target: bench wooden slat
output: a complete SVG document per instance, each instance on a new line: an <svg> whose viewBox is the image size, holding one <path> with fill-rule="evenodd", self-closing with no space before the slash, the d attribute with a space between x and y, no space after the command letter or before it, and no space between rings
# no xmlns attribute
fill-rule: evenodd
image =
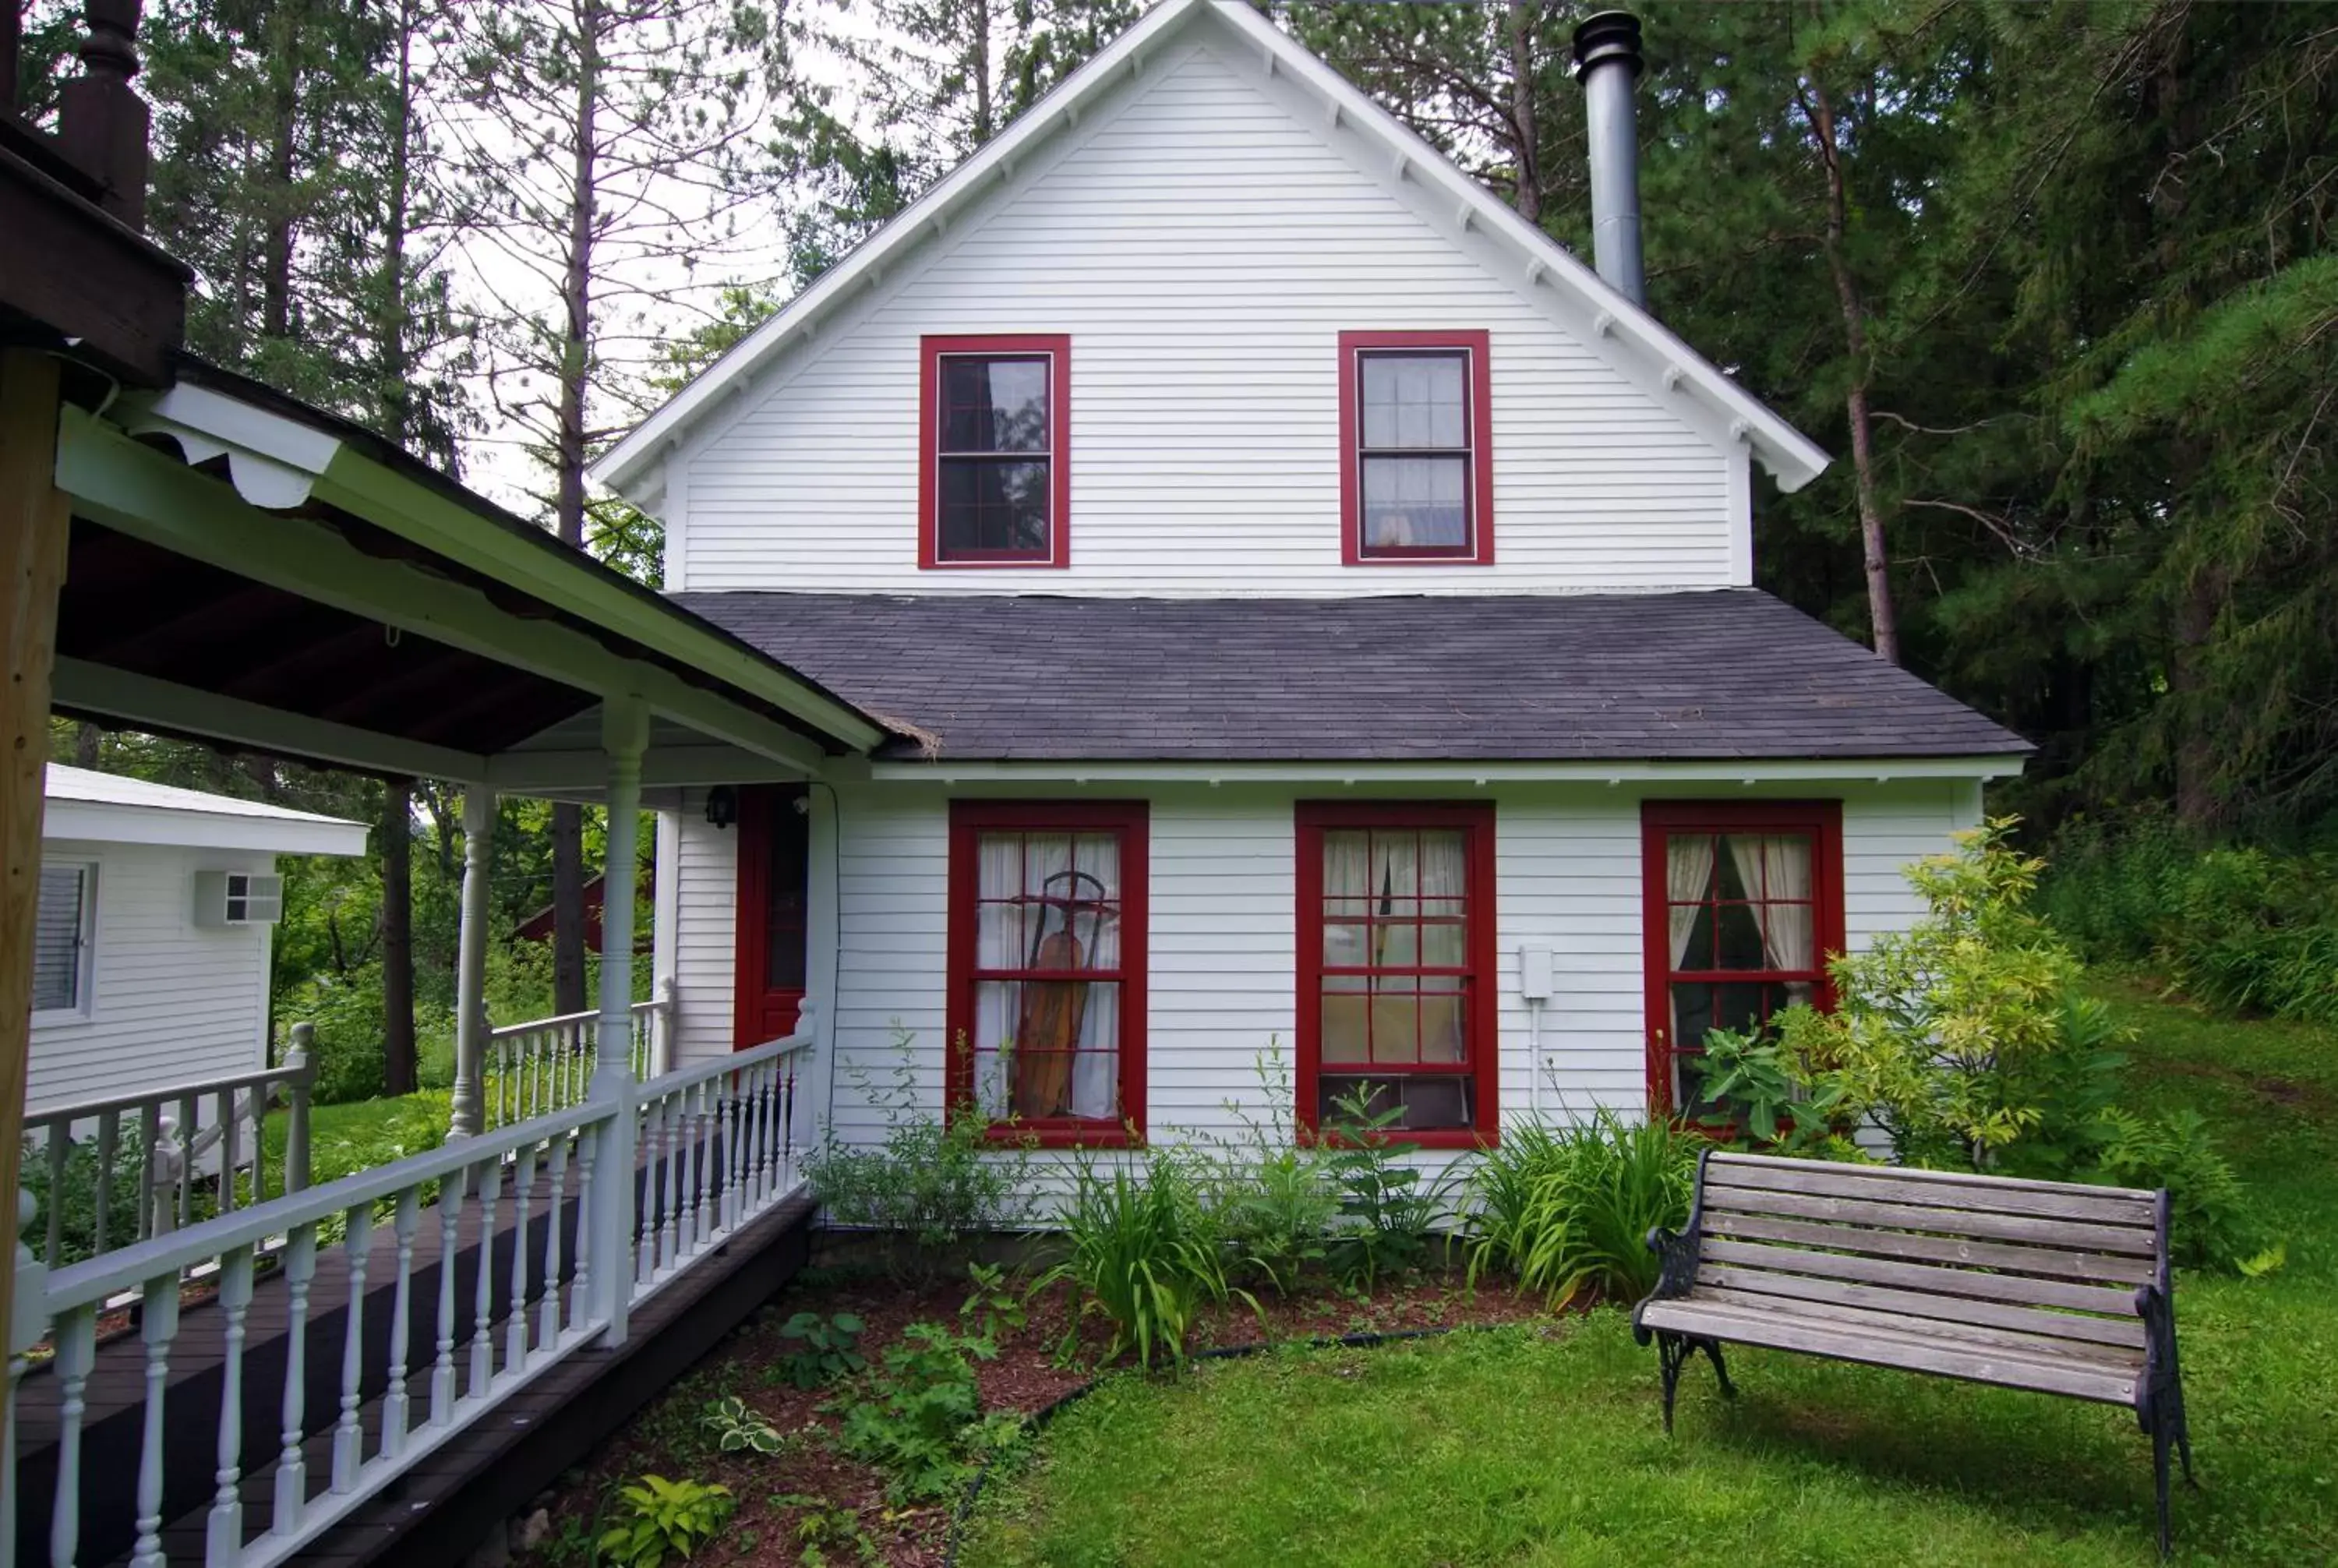
<svg viewBox="0 0 2338 1568"><path fill-rule="evenodd" d="M1708 1179L1714 1185L1865 1199L1983 1213L2014 1214L2156 1230L2156 1201L2149 1197L2062 1187L2043 1192L2025 1187L1914 1181L1895 1168L1842 1165L1824 1171L1794 1167L1770 1168L1753 1161L1733 1161L1710 1167Z"/></svg>
<svg viewBox="0 0 2338 1568"><path fill-rule="evenodd" d="M1703 1219L1705 1232L1738 1238L1790 1242L1879 1257L1920 1259L1980 1269L2012 1270L2070 1279L2140 1286L2157 1278L2154 1259L2039 1247L2001 1244L1893 1231L1857 1230L1845 1226L1763 1215L1706 1212Z"/></svg>
<svg viewBox="0 0 2338 1568"><path fill-rule="evenodd" d="M1855 1165L1847 1162L1716 1150L1710 1157L1710 1166L1716 1169L1730 1166L1802 1171L1820 1173L1864 1171L1887 1173L1894 1179L1948 1187L1970 1187L2051 1193L2068 1191L2074 1184L2041 1179L2015 1178L1961 1171L1934 1170L1920 1167ZM2132 1200L2156 1206L2156 1193L2150 1190L2088 1185L2088 1194Z"/></svg>
<svg viewBox="0 0 2338 1568"><path fill-rule="evenodd" d="M1705 1237L1702 1250L1704 1259L1763 1269L1787 1270L1933 1294L1953 1295L2031 1307L2054 1307L2139 1320L2132 1287L2098 1286L1960 1268L1935 1268L1925 1264L1844 1253L1824 1252L1736 1240L1716 1234Z"/></svg>
<svg viewBox="0 0 2338 1568"><path fill-rule="evenodd" d="M1745 1268L1709 1261L1700 1269L1697 1296L1705 1296L1707 1287L1722 1292L1836 1305L1940 1322L2006 1330L2058 1340L2141 1352L2146 1339L2140 1318L2111 1318L2009 1305L1953 1295L1903 1290L1854 1281Z"/></svg>
<svg viewBox="0 0 2338 1568"><path fill-rule="evenodd" d="M1895 1311L1829 1302L1804 1300L1726 1288L1700 1288L1691 1300L1714 1306L1745 1309L1865 1336L1898 1336L1913 1344L1944 1344L1977 1347L2050 1365L2068 1363L2133 1371L2143 1364L2141 1348L2096 1344L2046 1337L1981 1325L1910 1318Z"/></svg>
<svg viewBox="0 0 2338 1568"><path fill-rule="evenodd" d="M1720 1171L1708 1176L1704 1194L1707 1212L1750 1212L1957 1236L2019 1241L2085 1250L2151 1257L2157 1251L2155 1232L2122 1227L1870 1201L1724 1184Z"/></svg>
<svg viewBox="0 0 2338 1568"><path fill-rule="evenodd" d="M1649 1328L1726 1339L1737 1343L2049 1393L2113 1405L2132 1406L2138 1374L2070 1362L2050 1363L2005 1352L1911 1340L1905 1336L1832 1328L1778 1314L1683 1299L1649 1302L1641 1318Z"/></svg>

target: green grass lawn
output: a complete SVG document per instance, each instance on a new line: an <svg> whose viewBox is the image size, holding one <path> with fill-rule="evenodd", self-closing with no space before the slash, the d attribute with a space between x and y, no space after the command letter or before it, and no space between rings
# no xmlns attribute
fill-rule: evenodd
<svg viewBox="0 0 2338 1568"><path fill-rule="evenodd" d="M451 1094L446 1090L425 1090L410 1095L313 1107L309 1111L311 1185L319 1185L437 1148L443 1143L451 1112ZM268 1116L264 1134L270 1196L280 1192L289 1113L280 1109Z"/></svg>
<svg viewBox="0 0 2338 1568"><path fill-rule="evenodd" d="M1740 1348L1730 1352L1742 1396L1724 1404L1700 1363L1685 1374L1677 1437L1660 1431L1655 1353L1634 1347L1619 1310L1584 1318L1365 1351L1289 1352L1204 1367L1174 1384L1117 1377L1055 1423L1028 1470L989 1489L958 1561L970 1565L1391 1564L1895 1563L2075 1565L2154 1562L2150 1447L2127 1414L2098 1406ZM2287 1247L2287 1267L2266 1279L2183 1277L2176 1290L2192 1432L2205 1491L2174 1499L2177 1560L2288 1565L2338 1560L2338 1034L2287 1024L2219 1023L2121 985L2107 988L2126 1020L2139 1029L2128 1099L2138 1105L2194 1105L2210 1119Z"/></svg>

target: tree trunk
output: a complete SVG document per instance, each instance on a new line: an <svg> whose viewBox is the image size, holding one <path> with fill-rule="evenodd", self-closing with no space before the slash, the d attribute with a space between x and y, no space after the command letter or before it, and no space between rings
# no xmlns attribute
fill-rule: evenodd
<svg viewBox="0 0 2338 1568"><path fill-rule="evenodd" d="M95 769L101 760L103 731L98 725L84 720L76 725L74 741L74 765L85 769Z"/></svg>
<svg viewBox="0 0 2338 1568"><path fill-rule="evenodd" d="M996 133L990 66L990 7L987 0L975 0L972 9L973 18L970 59L975 78L976 111L972 130L974 142L978 147L987 142Z"/></svg>
<svg viewBox="0 0 2338 1568"><path fill-rule="evenodd" d="M296 42L300 27L300 6L283 6L272 29L272 118L269 165L272 183L263 245L262 336L281 340L290 335L290 297L294 242L293 192L298 125L299 86Z"/></svg>
<svg viewBox="0 0 2338 1568"><path fill-rule="evenodd" d="M411 1094L418 1085L412 952L411 848L411 779L399 778L385 780L383 812L378 824L382 887L381 936L384 1004L384 1082L387 1094Z"/></svg>
<svg viewBox="0 0 2338 1568"><path fill-rule="evenodd" d="M1807 106L1827 181L1827 208L1824 249L1842 318L1851 378L1845 402L1852 450L1855 500L1860 522L1873 642L1876 652L1895 665L1902 662L1889 573L1884 523L1876 484L1872 422L1867 389L1871 372L1863 299L1843 250L1848 219L1845 182L1837 148L1834 118L1822 86L1810 83Z"/></svg>
<svg viewBox="0 0 2338 1568"><path fill-rule="evenodd" d="M1511 123L1516 140L1515 157L1516 179L1514 205L1518 213L1530 223L1539 224L1542 205L1537 124L1535 100L1536 74L1533 55L1534 26L1541 8L1540 0L1510 0L1508 45L1512 91Z"/></svg>
<svg viewBox="0 0 2338 1568"><path fill-rule="evenodd" d="M376 414L380 434L395 446L405 447L409 440L412 407L406 297L406 245L411 217L410 147L413 125L412 42L415 27L414 7L409 0L398 7L398 63L386 115L389 162L380 277L379 319L374 324L378 366Z"/></svg>
<svg viewBox="0 0 2338 1568"><path fill-rule="evenodd" d="M584 474L587 439L586 422L597 165L597 114L601 94L599 47L601 18L599 0L576 0L578 47L573 202L564 285L565 315L555 452L555 527L561 540L581 549L584 542ZM552 813L555 1008L559 1013L581 1012L587 1006L581 808L573 803L555 803Z"/></svg>

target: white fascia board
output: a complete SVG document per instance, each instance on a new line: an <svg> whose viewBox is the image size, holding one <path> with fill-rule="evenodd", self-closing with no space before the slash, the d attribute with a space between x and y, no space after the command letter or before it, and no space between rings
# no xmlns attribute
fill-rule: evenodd
<svg viewBox="0 0 2338 1568"><path fill-rule="evenodd" d="M1129 782L1232 783L1291 782L1350 786L1436 784L1472 786L1525 782L1631 783L1704 783L1747 786L1775 782L1830 781L1854 785L1935 779L1994 779L2019 775L2024 760L2017 754L1859 759L1708 760L1673 761L1484 761L1123 762L879 761L869 771L877 782L1081 784Z"/></svg>
<svg viewBox="0 0 2338 1568"><path fill-rule="evenodd" d="M1831 456L1537 228L1526 220L1345 78L1240 0L1165 0L1023 116L785 306L613 447L589 471L594 483L644 505L667 488L662 469L722 399L752 394L762 371L838 306L885 279L907 250L930 237L956 229L957 210L1027 167L1027 154L1041 139L1078 120L1091 103L1160 54L1160 42L1174 30L1209 20L1231 34L1230 43L1310 92L1341 124L1377 137L1388 157L1371 162L1438 191L1441 201L1516 255L1518 288L1558 288L1624 349L1635 380L1664 399L1695 398L1707 414L1695 426L1715 426L1751 449L1786 491L1800 489L1829 466Z"/></svg>
<svg viewBox="0 0 2338 1568"><path fill-rule="evenodd" d="M197 811L53 799L46 803L43 830L44 840L145 845L273 853L359 857L366 852L368 830L364 825L329 820L296 821Z"/></svg>
<svg viewBox="0 0 2338 1568"><path fill-rule="evenodd" d="M810 766L791 768L750 752L728 747L653 747L642 754L641 780L643 789L789 781L818 776ZM604 753L586 750L513 750L490 758L485 781L500 793L596 800L605 789L609 764Z"/></svg>

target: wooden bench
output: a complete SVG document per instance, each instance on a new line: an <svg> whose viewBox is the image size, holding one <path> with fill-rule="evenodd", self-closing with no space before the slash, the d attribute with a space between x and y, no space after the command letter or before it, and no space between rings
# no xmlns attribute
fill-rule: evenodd
<svg viewBox="0 0 2338 1568"><path fill-rule="evenodd" d="M1710 1152L1701 1158L1690 1215L1683 1231L1653 1230L1647 1243L1662 1260L1659 1283L1632 1314L1636 1338L1659 1348L1665 1426L1669 1433L1680 1368L1699 1351L1711 1359L1725 1397L1734 1395L1720 1348L1724 1341L2043 1392L2131 1408L2154 1443L2161 1555L2168 1551L2169 1450L2173 1445L2192 1481L2173 1312L2166 1192Z"/></svg>

